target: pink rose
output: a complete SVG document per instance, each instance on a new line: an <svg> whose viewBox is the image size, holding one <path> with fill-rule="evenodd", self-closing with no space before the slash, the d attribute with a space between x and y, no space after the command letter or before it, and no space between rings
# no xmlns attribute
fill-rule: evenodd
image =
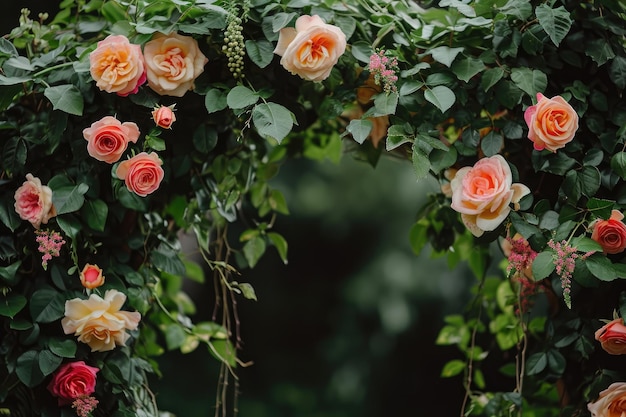
<svg viewBox="0 0 626 417"><path fill-rule="evenodd" d="M295 28L282 28L274 52L281 57L280 63L288 71L306 80L315 81L322 81L328 77L332 69L346 49L346 37L339 27L325 23L318 15L303 15L296 20Z"/></svg>
<svg viewBox="0 0 626 417"><path fill-rule="evenodd" d="M122 123L113 116L105 116L100 120L93 123L91 127L83 129L83 136L88 142L87 148L89 155L98 160L106 162L111 164L118 161L127 148L129 142L137 143L140 133L138 127L134 122L126 122Z"/></svg>
<svg viewBox="0 0 626 417"><path fill-rule="evenodd" d="M161 95L167 95L181 97L188 91L194 88L194 80L204 71L204 65L209 61L200 50L197 42L193 37L172 33L168 35L158 33L144 45L144 55L146 59L148 86Z"/></svg>
<svg viewBox="0 0 626 417"><path fill-rule="evenodd" d="M103 271L96 265L86 264L83 269L80 273L80 279L81 283L85 288L89 289L93 289L99 287L103 285L105 281L105 277L103 275Z"/></svg>
<svg viewBox="0 0 626 417"><path fill-rule="evenodd" d="M125 96L136 93L141 85L145 83L146 79L146 72L144 66L144 59L139 45L131 44L125 36L121 35L110 35L103 40L98 42L96 49L90 53L89 57L90 63L90 72L99 89L112 93L116 93L121 96Z"/></svg>
<svg viewBox="0 0 626 417"><path fill-rule="evenodd" d="M156 125L164 129L169 129L174 122L176 121L176 117L174 113L174 105L170 106L161 106L153 110L151 114Z"/></svg>
<svg viewBox="0 0 626 417"><path fill-rule="evenodd" d="M612 384L606 389L600 392L599 397L593 402L588 404L588 409L591 413L592 417L623 417L626 413L626 382L617 382Z"/></svg>
<svg viewBox="0 0 626 417"><path fill-rule="evenodd" d="M578 128L578 115L569 103L559 96L549 99L539 92L537 95L537 104L527 108L524 114L524 118L529 128L528 138L534 143L534 149L540 151L544 149L554 152L558 149L562 148L572 140Z"/></svg>
<svg viewBox="0 0 626 417"><path fill-rule="evenodd" d="M143 197L157 190L164 176L164 172L161 167L162 161L156 153L150 153L142 152L127 160L120 163L116 171L117 178L124 180L128 190L133 192L142 197Z"/></svg>
<svg viewBox="0 0 626 417"><path fill-rule="evenodd" d="M603 247L603 253L612 254L622 253L626 248L626 225L621 221L625 216L617 210L612 210L612 214L608 220L599 219L592 222L589 226L593 229L591 238Z"/></svg>
<svg viewBox="0 0 626 417"><path fill-rule="evenodd" d="M473 167L464 167L458 170L451 182L452 200L451 207L461 214L463 222L475 236L480 236L486 231L492 231L498 227L511 211L511 203L515 209L519 209L519 202L522 197L530 193L529 188L522 184L512 182L512 175L509 165L501 155L496 155L479 160Z"/></svg>
<svg viewBox="0 0 626 417"><path fill-rule="evenodd" d="M98 368L86 365L85 361L77 361L61 365L54 375L47 388L54 396L58 397L58 404L61 406L66 405L79 398L89 396L95 391L96 379L96 375L99 370Z"/></svg>
<svg viewBox="0 0 626 417"><path fill-rule="evenodd" d="M48 186L42 185L41 180L30 173L26 175L26 181L16 191L14 195L15 201L14 206L15 210L21 219L29 221L37 230L42 223L47 224L50 219L56 215L56 211L52 201L52 191Z"/></svg>
<svg viewBox="0 0 626 417"><path fill-rule="evenodd" d="M600 342L603 349L611 355L619 355L626 354L626 326L625 326L622 318L617 318L606 324L595 332L595 339Z"/></svg>

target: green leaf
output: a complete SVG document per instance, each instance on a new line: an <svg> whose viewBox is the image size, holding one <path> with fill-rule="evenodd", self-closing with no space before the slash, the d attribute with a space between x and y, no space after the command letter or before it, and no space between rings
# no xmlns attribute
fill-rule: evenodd
<svg viewBox="0 0 626 417"><path fill-rule="evenodd" d="M283 263L286 264L288 263L287 254L288 246L287 242L283 236L275 232L267 232L267 236L271 242L276 248Z"/></svg>
<svg viewBox="0 0 626 417"><path fill-rule="evenodd" d="M67 216L62 217L56 217L56 221L61 229L70 239L74 240L77 238L78 234L82 229L82 226L79 220L72 216L73 217Z"/></svg>
<svg viewBox="0 0 626 417"><path fill-rule="evenodd" d="M396 113L396 108L398 103L399 95L394 92L389 93L382 93L378 94L374 100L374 108L375 110L373 116L382 116Z"/></svg>
<svg viewBox="0 0 626 417"><path fill-rule="evenodd" d="M61 357L68 358L74 358L76 354L77 349L77 345L76 341L71 339L51 338L48 342L48 347L50 351L57 355Z"/></svg>
<svg viewBox="0 0 626 417"><path fill-rule="evenodd" d="M352 119L346 128L346 132L350 134L355 141L362 145L369 135L373 127L372 121L367 119Z"/></svg>
<svg viewBox="0 0 626 417"><path fill-rule="evenodd" d="M44 380L45 376L41 371L39 364L39 352L34 350L30 350L25 352L17 358L17 365L15 371L18 379L28 387L33 387L39 384Z"/></svg>
<svg viewBox="0 0 626 417"><path fill-rule="evenodd" d="M63 358L55 354L49 350L42 350L39 354L38 363L39 361L39 367L41 371L44 375L49 375L57 369L61 365Z"/></svg>
<svg viewBox="0 0 626 417"><path fill-rule="evenodd" d="M270 64L274 56L273 52L274 48L270 42L266 40L260 40L256 41L252 40L245 40L245 46L247 54L251 61L261 68L265 68L266 66Z"/></svg>
<svg viewBox="0 0 626 417"><path fill-rule="evenodd" d="M626 86L626 57L620 56L616 56L613 60L610 66L609 73L610 78L617 87L622 91Z"/></svg>
<svg viewBox="0 0 626 417"><path fill-rule="evenodd" d="M539 70L532 70L529 68L513 68L511 71L511 79L515 84L518 87L532 97L535 97L536 93L545 91L547 87L548 83L546 74Z"/></svg>
<svg viewBox="0 0 626 417"><path fill-rule="evenodd" d="M425 99L439 109L443 113L449 109L453 105L456 100L455 95L451 89L443 85L439 85L429 89L425 90L424 95Z"/></svg>
<svg viewBox="0 0 626 417"><path fill-rule="evenodd" d="M50 323L63 317L65 309L65 298L62 293L50 288L43 288L34 292L30 299L30 312L34 321L40 323Z"/></svg>
<svg viewBox="0 0 626 417"><path fill-rule="evenodd" d="M177 276L181 276L185 275L185 268L184 264L180 258L178 252L168 246L168 245L162 244L150 253L150 259L156 268L167 273Z"/></svg>
<svg viewBox="0 0 626 417"><path fill-rule="evenodd" d="M537 352L528 357L526 364L526 375L534 375L538 374L543 371L546 367L548 363L548 358L546 352Z"/></svg>
<svg viewBox="0 0 626 417"><path fill-rule="evenodd" d="M459 79L463 81L468 82L476 75L485 69L485 66L482 60L478 59L470 58L464 58L454 62L451 68L453 72Z"/></svg>
<svg viewBox="0 0 626 417"><path fill-rule="evenodd" d="M99 199L95 200L87 200L83 206L81 210L81 215L85 218L88 225L93 229L97 231L104 231L107 218L108 214L108 205L102 200Z"/></svg>
<svg viewBox="0 0 626 417"><path fill-rule="evenodd" d="M209 348L210 353L217 359L227 364L232 367L235 367L237 364L236 351L234 347L230 341L226 339L217 340L213 339L208 342Z"/></svg>
<svg viewBox="0 0 626 417"><path fill-rule="evenodd" d="M214 88L206 92L205 98L205 107L209 114L225 109L227 106L227 94L223 91L219 89Z"/></svg>
<svg viewBox="0 0 626 417"><path fill-rule="evenodd" d="M447 362L444 366L441 372L440 377L447 378L452 377L457 375L464 371L466 367L466 362L456 359L452 360Z"/></svg>
<svg viewBox="0 0 626 417"><path fill-rule="evenodd" d="M618 278L617 272L613 267L611 262L604 254L600 253L595 253L587 258L585 264L591 273L597 278L602 281L612 281Z"/></svg>
<svg viewBox="0 0 626 417"><path fill-rule="evenodd" d="M266 243L264 239L260 236L256 236L249 240L244 244L243 248L243 252L244 256L247 261L249 266L252 268L255 266L265 252L266 248Z"/></svg>
<svg viewBox="0 0 626 417"><path fill-rule="evenodd" d="M73 115L82 116L84 105L83 96L76 86L70 84L51 87L49 87L44 90L44 95L49 99L53 106L53 109L60 110Z"/></svg>
<svg viewBox="0 0 626 417"><path fill-rule="evenodd" d="M590 238L583 236L578 236L573 238L571 242L571 246L575 248L579 252L602 252L602 246L595 241Z"/></svg>
<svg viewBox="0 0 626 417"><path fill-rule="evenodd" d="M499 67L494 67L496 68L491 68L483 72L481 80L481 86L484 91L488 91L492 87L504 76L505 72L503 68Z"/></svg>
<svg viewBox="0 0 626 417"><path fill-rule="evenodd" d="M179 324L175 323L171 323L165 327L164 333L165 337L166 345L168 350L172 350L180 348L185 342L187 336L184 328Z"/></svg>
<svg viewBox="0 0 626 417"><path fill-rule="evenodd" d="M611 46L609 42L606 39L600 38L598 39L593 39L586 43L585 53L589 56L600 66L604 64L611 59L613 59L616 55Z"/></svg>
<svg viewBox="0 0 626 417"><path fill-rule="evenodd" d="M486 135L482 138L481 143L481 149L484 153L488 157L498 154L502 148L504 144L504 139L501 132L496 132L492 130Z"/></svg>
<svg viewBox="0 0 626 417"><path fill-rule="evenodd" d="M238 287L241 291L242 295L247 299L258 301L257 298L255 291L251 284L247 283L236 283L237 289Z"/></svg>
<svg viewBox="0 0 626 417"><path fill-rule="evenodd" d="M19 281L20 275L17 274L17 272L22 263L22 260L18 260L7 266L0 267L0 278L6 283L10 285L15 285Z"/></svg>
<svg viewBox="0 0 626 417"><path fill-rule="evenodd" d="M611 169L618 175L623 179L626 179L626 152L622 151L613 155L610 162Z"/></svg>
<svg viewBox="0 0 626 417"><path fill-rule="evenodd" d="M239 85L232 88L227 95L226 100L228 107L232 109L242 109L252 105L256 103L259 99L259 94L249 88L244 86Z"/></svg>
<svg viewBox="0 0 626 417"><path fill-rule="evenodd" d="M202 153L208 153L214 149L217 144L218 140L218 135L216 129L212 126L205 124L201 124L194 130L192 139L195 149Z"/></svg>
<svg viewBox="0 0 626 417"><path fill-rule="evenodd" d="M412 163L415 174L416 179L419 180L425 178L428 174L430 170L430 161L427 154L426 154L420 149L414 145L412 153Z"/></svg>
<svg viewBox="0 0 626 417"><path fill-rule="evenodd" d="M549 250L538 253L534 260L533 259L532 268L533 278L537 281L541 280L548 277L555 269L555 265L553 259L553 252Z"/></svg>
<svg viewBox="0 0 626 417"><path fill-rule="evenodd" d="M73 186L57 188L58 189L52 188L52 201L56 209L58 215L74 212L79 210L84 205L84 194L89 190L89 186L84 183L80 183L80 184Z"/></svg>
<svg viewBox="0 0 626 417"><path fill-rule="evenodd" d="M252 117L253 123L261 137L266 138L273 138L279 143L290 133L294 122L294 116L289 110L281 105L272 102L259 104L255 106L252 112Z"/></svg>
<svg viewBox="0 0 626 417"><path fill-rule="evenodd" d="M603 219L609 219L612 211L615 206L615 202L611 200L608 200L596 198L591 198L587 203L587 208L595 217Z"/></svg>
<svg viewBox="0 0 626 417"><path fill-rule="evenodd" d="M430 54L435 61L439 62L449 68L455 59L458 54L462 52L464 48L460 47L452 48L445 46L440 46L434 48L430 50Z"/></svg>
<svg viewBox="0 0 626 417"><path fill-rule="evenodd" d="M570 16L570 14L563 6L553 9L547 4L543 3L535 8L535 13L540 25L549 36L554 45L558 46L565 37L569 31L572 23Z"/></svg>
<svg viewBox="0 0 626 417"><path fill-rule="evenodd" d="M27 299L21 294L9 293L5 295L0 294L0 315L7 317L14 318L16 314L20 312L27 304Z"/></svg>

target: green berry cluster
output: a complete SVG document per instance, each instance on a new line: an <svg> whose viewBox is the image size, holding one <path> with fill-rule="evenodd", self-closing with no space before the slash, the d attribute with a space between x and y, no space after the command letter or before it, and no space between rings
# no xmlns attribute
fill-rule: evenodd
<svg viewBox="0 0 626 417"><path fill-rule="evenodd" d="M244 77L244 59L245 51L244 38L242 33L243 27L242 28L243 19L238 14L239 9L235 6L230 10L227 21L227 26L224 35L224 43L222 48L228 59L228 69L236 79ZM243 13L241 14L244 16L247 14Z"/></svg>

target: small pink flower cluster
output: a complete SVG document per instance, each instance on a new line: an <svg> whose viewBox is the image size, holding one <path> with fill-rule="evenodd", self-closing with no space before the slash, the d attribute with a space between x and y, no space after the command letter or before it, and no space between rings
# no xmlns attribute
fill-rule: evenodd
<svg viewBox="0 0 626 417"><path fill-rule="evenodd" d="M374 74L376 85L383 85L383 90L388 93L397 91L395 84L398 80L397 71L399 71L397 58L393 57L388 57L383 49L375 53L370 56L370 61L367 67L367 70Z"/></svg>
<svg viewBox="0 0 626 417"><path fill-rule="evenodd" d="M42 255L42 267L46 270L48 262L54 257L58 257L62 247L66 242L58 232L46 230L36 230L36 241L39 245L38 250Z"/></svg>
<svg viewBox="0 0 626 417"><path fill-rule="evenodd" d="M92 412L97 406L99 402L97 399L91 396L84 396L80 397L73 401L72 408L76 408L76 414L80 417L90 417Z"/></svg>
<svg viewBox="0 0 626 417"><path fill-rule="evenodd" d="M591 255L593 252L582 254L577 253L577 248L572 246L566 241L556 242L552 239L548 242L548 246L555 251L553 258L553 262L556 268L556 273L560 278L563 291L564 300L569 309L571 306L571 281L572 275L575 269L575 262L577 258L584 259Z"/></svg>
<svg viewBox="0 0 626 417"><path fill-rule="evenodd" d="M508 256L508 260L507 273L510 274L512 273L517 276L524 274L531 265L537 254L529 245L527 240L520 236L517 235L512 237L507 237L507 241L510 243L510 252Z"/></svg>

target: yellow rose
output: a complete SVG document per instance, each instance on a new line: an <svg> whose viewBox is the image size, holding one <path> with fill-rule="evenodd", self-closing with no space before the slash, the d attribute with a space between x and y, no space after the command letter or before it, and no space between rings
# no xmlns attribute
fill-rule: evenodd
<svg viewBox="0 0 626 417"><path fill-rule="evenodd" d="M61 322L65 334L73 334L78 337L78 341L85 343L90 346L92 351L106 351L111 350L118 346L124 346L129 337L126 330L133 330L137 329L141 316L138 312L119 311L126 300L126 295L114 289L106 291L104 299L94 293L86 300L76 298L65 302L65 316Z"/></svg>
<svg viewBox="0 0 626 417"><path fill-rule="evenodd" d="M168 35L158 33L144 46L144 56L146 63L148 86L160 95L167 95L181 97L188 91L193 89L195 80L204 70L204 65L209 61L200 50L197 42L193 37L172 33Z"/></svg>
<svg viewBox="0 0 626 417"><path fill-rule="evenodd" d="M317 15L312 16L304 15L296 19L295 28L285 28L281 29L274 53L282 57L280 63L288 71L306 80L315 81L322 81L328 77L332 69L346 49L346 37L339 27L327 24Z"/></svg>
<svg viewBox="0 0 626 417"><path fill-rule="evenodd" d="M89 55L90 65L90 72L99 89L112 93L116 93L121 96L126 96L137 93L138 89L146 80L146 75L144 67L144 59L139 45L131 44L125 36L121 35L111 35L98 43L97 48Z"/></svg>

